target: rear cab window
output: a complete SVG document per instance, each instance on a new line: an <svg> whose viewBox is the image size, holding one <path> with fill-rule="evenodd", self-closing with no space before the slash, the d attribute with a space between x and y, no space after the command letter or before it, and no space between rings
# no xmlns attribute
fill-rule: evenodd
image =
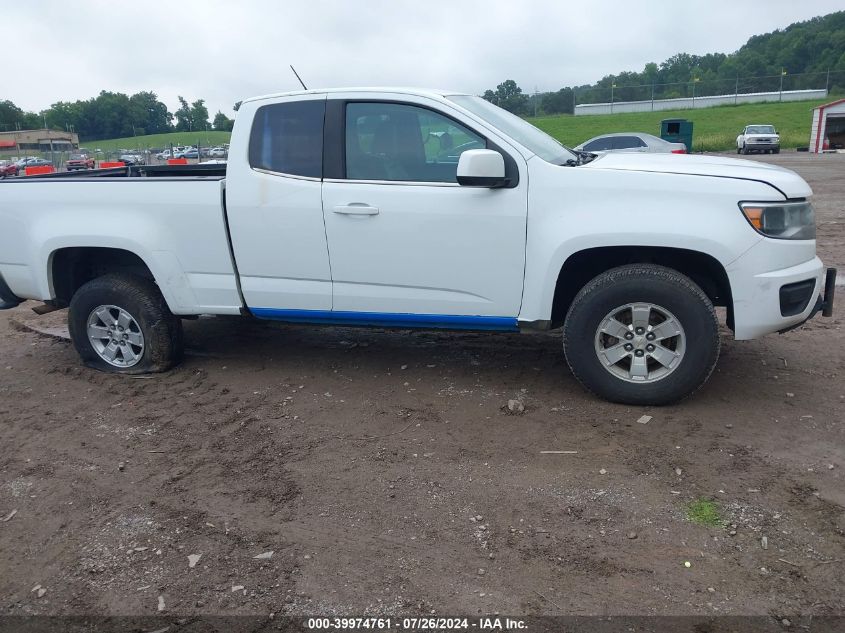
<svg viewBox="0 0 845 633"><path fill-rule="evenodd" d="M280 174L322 179L323 171L323 134L326 104L324 99L285 102L262 106L257 109L253 122L249 145L249 163L252 168Z"/></svg>

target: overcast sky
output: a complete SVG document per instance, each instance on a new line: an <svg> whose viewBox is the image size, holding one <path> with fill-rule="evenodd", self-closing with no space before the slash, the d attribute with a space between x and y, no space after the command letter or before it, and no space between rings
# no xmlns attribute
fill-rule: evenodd
<svg viewBox="0 0 845 633"><path fill-rule="evenodd" d="M735 52L749 37L845 8L845 0L684 0L612 0L584 1L480 0L452 1L360 0L347 2L320 0L189 0L126 2L119 0L10 0L2 5L3 49L9 59L3 64L0 99L9 99L26 110L38 111L59 100L70 101L94 96L103 90L131 93L151 89L174 111L178 97L205 98L212 117L219 108L232 117L232 103L246 97L300 88L287 65L293 63L309 88L345 86L406 85L454 89L478 94L511 77L527 92L593 82L603 76L625 70L641 71L646 62L660 62L676 53Z"/></svg>

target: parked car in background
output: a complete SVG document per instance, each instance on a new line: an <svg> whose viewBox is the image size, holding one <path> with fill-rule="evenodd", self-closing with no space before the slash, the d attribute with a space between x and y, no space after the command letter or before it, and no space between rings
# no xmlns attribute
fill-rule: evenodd
<svg viewBox="0 0 845 633"><path fill-rule="evenodd" d="M226 155L226 149L222 147L214 147L209 150L208 156L212 158L224 158Z"/></svg>
<svg viewBox="0 0 845 633"><path fill-rule="evenodd" d="M90 156L83 153L75 153L70 155L70 158L66 161L65 166L68 171L92 169L95 167L95 160Z"/></svg>
<svg viewBox="0 0 845 633"><path fill-rule="evenodd" d="M142 155L130 153L126 153L120 155L118 159L119 160L127 165L140 165L144 164L144 159Z"/></svg>
<svg viewBox="0 0 845 633"><path fill-rule="evenodd" d="M194 148L190 148L181 153L179 157L188 159L191 158L195 159L199 157L198 149Z"/></svg>
<svg viewBox="0 0 845 633"><path fill-rule="evenodd" d="M753 151L758 151L764 153L774 153L776 154L780 152L780 138L773 125L758 125L747 125L736 139L737 151L738 154L748 154Z"/></svg>
<svg viewBox="0 0 845 633"><path fill-rule="evenodd" d="M185 154L191 152L196 152L196 148L192 146L188 146L184 147L180 147L174 148L173 158L186 158Z"/></svg>
<svg viewBox="0 0 845 633"><path fill-rule="evenodd" d="M665 153L682 154L687 154L687 147L682 143L671 143L651 134L635 132L637 133L616 133L606 134L594 137L574 148L577 151L583 151L592 153L619 152Z"/></svg>
<svg viewBox="0 0 845 633"><path fill-rule="evenodd" d="M36 157L27 157L22 159L21 159L15 163L17 165L19 172L24 171L28 167L50 166L53 164L48 160Z"/></svg>
<svg viewBox="0 0 845 633"><path fill-rule="evenodd" d="M0 160L0 177L13 176L18 176L19 169L15 163L11 161L7 160Z"/></svg>
<svg viewBox="0 0 845 633"><path fill-rule="evenodd" d="M172 148L168 148L163 150L155 155L156 158L160 160L166 160L174 158L181 158L183 152L190 148L183 146L175 146Z"/></svg>

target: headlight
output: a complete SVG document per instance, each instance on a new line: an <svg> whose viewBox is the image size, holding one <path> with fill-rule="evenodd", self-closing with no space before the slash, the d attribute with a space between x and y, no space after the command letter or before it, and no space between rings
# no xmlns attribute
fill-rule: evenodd
<svg viewBox="0 0 845 633"><path fill-rule="evenodd" d="M812 205L807 201L800 201L796 202L770 203L760 203L748 202L740 203L740 207L749 223L760 233L769 237L783 239L804 240L815 239L816 235L814 212Z"/></svg>

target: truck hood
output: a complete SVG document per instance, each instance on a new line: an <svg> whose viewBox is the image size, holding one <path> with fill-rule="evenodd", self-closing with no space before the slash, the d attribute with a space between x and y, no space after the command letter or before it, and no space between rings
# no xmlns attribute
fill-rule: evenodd
<svg viewBox="0 0 845 633"><path fill-rule="evenodd" d="M615 153L611 152L600 156L583 167L587 169L600 169L649 172L740 179L764 182L779 190L788 198L800 198L812 196L812 191L808 184L795 172L781 167L761 162L714 156L659 154Z"/></svg>

